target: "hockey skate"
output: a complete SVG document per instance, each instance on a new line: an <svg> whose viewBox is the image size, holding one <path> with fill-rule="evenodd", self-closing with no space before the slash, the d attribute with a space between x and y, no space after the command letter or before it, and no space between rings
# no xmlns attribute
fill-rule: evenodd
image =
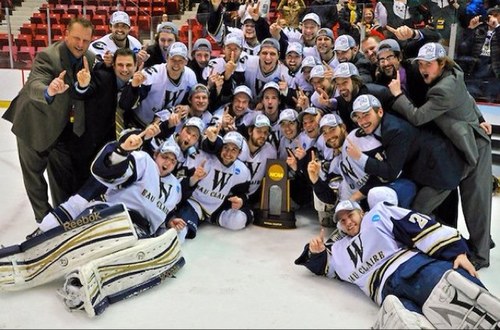
<svg viewBox="0 0 500 330"><path fill-rule="evenodd" d="M58 292L63 298L64 303L70 311L83 310L91 317L101 314L111 304L138 294L161 283L167 278L172 278L177 271L184 265L185 261L181 255L180 246L175 229L171 229L156 238L140 239L135 246L114 253L92 261L84 265L67 275L64 285Z"/></svg>
<svg viewBox="0 0 500 330"><path fill-rule="evenodd" d="M436 328L443 329L491 329L499 327L500 313L500 300L492 295L487 290L472 282L456 271L450 270L445 273L423 305L423 313Z"/></svg>
<svg viewBox="0 0 500 330"><path fill-rule="evenodd" d="M415 312L406 309L399 299L393 295L388 295L385 299L377 315L377 319L375 323L372 327L372 329L435 329L431 323L427 320L425 316Z"/></svg>
<svg viewBox="0 0 500 330"><path fill-rule="evenodd" d="M127 210L123 204L113 206L66 223L62 226L57 227L33 237L20 244L7 247L0 250L0 291L5 290L11 291L25 289L43 284L58 278L62 278L68 273L77 267L97 258L133 245L137 240L137 236Z"/></svg>

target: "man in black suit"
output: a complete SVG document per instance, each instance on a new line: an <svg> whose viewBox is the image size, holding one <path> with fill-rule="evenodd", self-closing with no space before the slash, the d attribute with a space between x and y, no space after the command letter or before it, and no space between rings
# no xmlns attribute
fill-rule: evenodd
<svg viewBox="0 0 500 330"><path fill-rule="evenodd" d="M122 89L134 75L137 67L137 58L135 53L129 48L120 48L114 53L111 68L107 67L104 62L97 62L92 71L92 79L78 79L78 88L75 89L75 98L81 99L85 100L85 115L86 131L78 141L78 156L80 160L77 164L77 170L80 185L84 184L85 180L90 176L90 166L96 155L105 144L116 139L124 128L127 128L127 121L124 117L124 111L117 107L119 97Z"/></svg>
<svg viewBox="0 0 500 330"><path fill-rule="evenodd" d="M88 69L81 74L90 74L88 67L94 63L95 57L88 49L93 33L93 27L90 21L82 18L75 18L68 24L65 39L52 45L37 54L30 74L26 83L2 117L13 123L12 132L16 135L19 156L25 187L37 221L41 221L52 208L48 199L48 186L43 174L47 170L53 205L58 205L68 199L79 188L74 173L75 154L79 151L74 150L74 144L85 131L85 114L83 101L72 98L68 89L73 88L77 80L76 75L83 67Z"/></svg>
<svg viewBox="0 0 500 330"><path fill-rule="evenodd" d="M415 127L405 120L384 111L379 100L371 94L365 94L357 97L353 104L352 120L367 134L373 135L380 140L386 156L384 161L368 156L360 151L359 147L352 143L347 146L347 153L364 168L366 173L377 176L384 180L393 181L400 177L405 177L415 182L419 188L410 209L430 215L444 200L452 190L456 188L459 184L465 169L465 163L450 140L425 129Z"/></svg>

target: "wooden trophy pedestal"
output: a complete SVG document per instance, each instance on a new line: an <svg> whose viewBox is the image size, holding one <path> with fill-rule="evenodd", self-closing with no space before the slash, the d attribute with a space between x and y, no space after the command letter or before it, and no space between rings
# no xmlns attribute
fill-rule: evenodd
<svg viewBox="0 0 500 330"><path fill-rule="evenodd" d="M267 160L266 170L266 174L262 182L262 192L260 206L254 210L254 224L259 226L271 228L284 229L289 229L296 228L295 221L296 223L295 213L291 209L290 200L289 181L287 177L287 164L282 160Z"/></svg>

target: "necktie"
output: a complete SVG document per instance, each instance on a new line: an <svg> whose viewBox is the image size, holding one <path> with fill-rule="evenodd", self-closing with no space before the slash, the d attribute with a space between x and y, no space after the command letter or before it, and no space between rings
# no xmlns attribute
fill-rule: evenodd
<svg viewBox="0 0 500 330"><path fill-rule="evenodd" d="M85 131L85 114L83 101L72 100L73 104L71 105L71 109L72 115L74 119L73 126L73 131L76 135L80 137ZM78 59L72 66L73 74L73 80L77 82L77 74L83 66L82 59Z"/></svg>
<svg viewBox="0 0 500 330"><path fill-rule="evenodd" d="M81 101L78 101L74 100L73 103L71 111L72 111L74 118L73 127L73 131L77 136L81 136L85 131L85 116L84 107Z"/></svg>
<svg viewBox="0 0 500 330"><path fill-rule="evenodd" d="M120 134L125 127L124 120L124 110L120 108L118 104L118 100L120 99L121 93L121 89L117 94L117 105L115 113L115 121L116 137L118 141L118 139Z"/></svg>

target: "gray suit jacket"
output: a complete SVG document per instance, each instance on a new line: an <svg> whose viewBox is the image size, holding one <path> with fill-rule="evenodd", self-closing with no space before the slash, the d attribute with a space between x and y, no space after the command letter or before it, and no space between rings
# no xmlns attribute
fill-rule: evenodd
<svg viewBox="0 0 500 330"><path fill-rule="evenodd" d="M404 95L397 98L393 105L393 110L401 114L413 124L417 126L433 121L462 153L468 165L474 167L476 166L478 159L478 149L476 137L489 142L490 138L479 125L482 115L473 98L468 92L465 84L462 70L457 65L451 70L445 70L441 78L427 92L427 101L420 107L415 107L411 101Z"/></svg>
<svg viewBox="0 0 500 330"><path fill-rule="evenodd" d="M73 69L70 61L69 52L64 41L59 41L37 54L27 81L24 86L4 114L3 118L13 123L12 132L26 143L39 152L46 150L55 143L69 121L71 107L74 107L75 115L75 125L84 125L84 102L71 98L69 89L64 93L55 96L52 103L48 104L45 98L44 93L51 81L58 76L62 71L66 69L65 81L72 89L75 82ZM94 63L95 59L94 55L87 51L85 55L90 63Z"/></svg>

